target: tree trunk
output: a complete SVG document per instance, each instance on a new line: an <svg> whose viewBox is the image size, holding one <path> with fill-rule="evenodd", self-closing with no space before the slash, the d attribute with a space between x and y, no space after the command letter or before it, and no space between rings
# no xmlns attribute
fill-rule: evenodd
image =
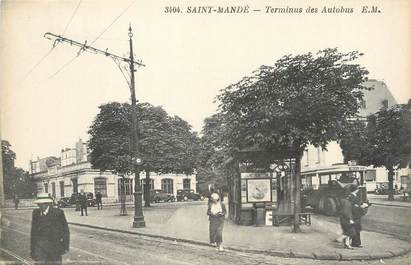
<svg viewBox="0 0 411 265"><path fill-rule="evenodd" d="M145 170L146 176L144 190L144 195L145 207L150 207L150 171L147 169Z"/></svg>
<svg viewBox="0 0 411 265"><path fill-rule="evenodd" d="M301 203L301 174L300 176L301 170L301 161L302 155L299 154L295 162L294 179L294 220L292 232L295 233L301 232L300 223Z"/></svg>
<svg viewBox="0 0 411 265"><path fill-rule="evenodd" d="M394 173L394 169L392 167L388 167L388 199L389 201L393 201L394 199L394 191L393 187Z"/></svg>
<svg viewBox="0 0 411 265"><path fill-rule="evenodd" d="M127 215L126 204L125 185L125 178L123 177L121 178L120 191L120 214L121 216L125 216Z"/></svg>

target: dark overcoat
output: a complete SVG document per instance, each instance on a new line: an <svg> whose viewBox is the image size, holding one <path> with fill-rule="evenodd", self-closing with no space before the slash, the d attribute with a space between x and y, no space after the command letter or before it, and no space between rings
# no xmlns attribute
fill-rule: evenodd
<svg viewBox="0 0 411 265"><path fill-rule="evenodd" d="M340 219L340 221L341 227L343 231L343 234L347 236L352 237L355 235L355 231L353 226L350 222L350 220L353 221L353 218L352 205L349 199L345 197L341 199Z"/></svg>
<svg viewBox="0 0 411 265"><path fill-rule="evenodd" d="M64 213L61 209L50 207L47 214L43 215L40 209L35 209L32 214L31 239L31 257L37 261L46 261L61 260L62 255L69 250L69 243L70 237L68 225Z"/></svg>

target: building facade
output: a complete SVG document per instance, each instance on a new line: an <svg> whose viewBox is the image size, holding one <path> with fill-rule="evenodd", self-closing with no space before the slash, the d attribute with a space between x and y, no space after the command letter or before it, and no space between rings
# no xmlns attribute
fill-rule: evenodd
<svg viewBox="0 0 411 265"><path fill-rule="evenodd" d="M127 202L133 200L134 184L133 176L122 177L110 171L101 172L97 169L93 169L88 159L87 145L80 140L75 144L75 148L66 148L61 151L60 158L53 157L39 158L34 161L30 161L31 167L31 174L37 186L37 193L44 192L48 193L57 199L65 197L70 197L73 193L77 193L81 191L95 193L100 192L103 196L103 202L119 202L121 194L125 194ZM159 174L152 172L150 175L150 189L160 189L172 194L176 195L178 189L192 189L196 191L196 175L174 174ZM141 172L140 177L142 186L144 189L145 181L145 172Z"/></svg>

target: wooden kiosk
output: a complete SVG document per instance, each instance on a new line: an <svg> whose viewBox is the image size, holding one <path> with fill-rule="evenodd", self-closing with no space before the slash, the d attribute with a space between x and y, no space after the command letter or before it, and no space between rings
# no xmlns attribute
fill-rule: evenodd
<svg viewBox="0 0 411 265"><path fill-rule="evenodd" d="M229 172L228 180L229 218L239 225L254 225L258 226L273 225L279 225L286 222L291 223L294 211L295 185L295 172L296 162L295 155L291 152L282 153L263 151L256 149L244 149L237 152L227 163L227 167Z"/></svg>

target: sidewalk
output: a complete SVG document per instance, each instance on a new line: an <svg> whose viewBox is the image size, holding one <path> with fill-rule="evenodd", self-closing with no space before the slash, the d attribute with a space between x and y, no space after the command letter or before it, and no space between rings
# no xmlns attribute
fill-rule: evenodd
<svg viewBox="0 0 411 265"><path fill-rule="evenodd" d="M319 216L313 216L313 226L302 226L302 233L291 233L290 227L284 226L278 227L266 226L268 227L239 226L227 220L224 228L223 237L225 249L245 252L260 253L277 256L318 259L339 260L360 260L389 258L407 253L410 249L409 243L394 238L390 236L366 231L362 232L364 247L353 250L343 249L340 243L335 242L340 230L339 225L325 220ZM144 208L144 213L146 224L146 228L132 228L133 214L133 208L127 206L128 216L119 216L119 207L107 207L103 210L99 211L94 208L89 208L89 216L82 216L73 209L65 209L66 216L70 224L90 227L160 238L181 242L203 245L208 245L208 219L205 213L207 207L205 203L187 204L179 208L172 208L166 204L156 204L149 208Z"/></svg>
<svg viewBox="0 0 411 265"><path fill-rule="evenodd" d="M388 199L388 195L382 195L368 194L367 196L370 202L370 203L378 205L390 206L405 207L411 207L411 201L408 199L404 201L403 196L404 195L394 195L394 201L389 201Z"/></svg>

